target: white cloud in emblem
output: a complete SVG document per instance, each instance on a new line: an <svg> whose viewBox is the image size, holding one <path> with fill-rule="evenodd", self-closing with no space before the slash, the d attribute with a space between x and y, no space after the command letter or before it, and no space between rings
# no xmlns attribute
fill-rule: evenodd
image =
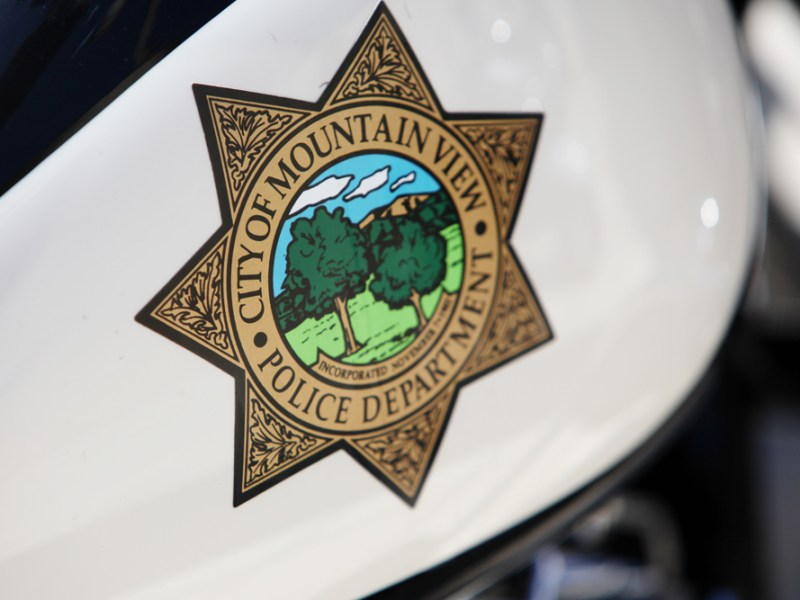
<svg viewBox="0 0 800 600"><path fill-rule="evenodd" d="M290 215L297 213L308 207L336 197L344 191L354 177L349 175L344 177L330 176L314 186L310 187L300 194L290 211Z"/></svg>
<svg viewBox="0 0 800 600"><path fill-rule="evenodd" d="M390 166L386 166L363 178L355 189L344 197L345 202L359 197L363 197L387 184Z"/></svg>
<svg viewBox="0 0 800 600"><path fill-rule="evenodd" d="M398 178L398 179L394 181L390 187L390 191L393 192L397 190L401 186L407 183L411 183L415 181L416 177L415 171L412 171L407 174Z"/></svg>

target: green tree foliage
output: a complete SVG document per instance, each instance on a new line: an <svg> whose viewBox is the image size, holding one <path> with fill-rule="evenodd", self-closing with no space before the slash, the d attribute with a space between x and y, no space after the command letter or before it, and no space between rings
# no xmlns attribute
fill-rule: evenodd
<svg viewBox="0 0 800 600"><path fill-rule="evenodd" d="M341 320L346 346L346 356L355 352L361 347L354 336L347 308L348 300L364 290L370 271L370 253L365 236L359 228L344 216L344 210L338 207L331 215L322 207L318 207L310 218L298 218L291 226L292 241L287 248L287 273L284 285L294 308L307 316L320 317L335 309Z"/></svg>
<svg viewBox="0 0 800 600"><path fill-rule="evenodd" d="M370 290L376 299L385 301L391 308L395 309L410 304L414 306L418 317L419 329L423 328L427 321L421 306L421 296L433 291L443 280L446 269L446 243L438 232L426 230L417 220L409 218L398 218L393 220L386 219L373 223L369 229L369 235L375 258L374 278L370 284Z"/></svg>
<svg viewBox="0 0 800 600"><path fill-rule="evenodd" d="M452 224L458 223L458 217L454 206L449 196L445 190L439 190L418 206L415 212L410 215L412 217L423 225L426 229L438 231Z"/></svg>

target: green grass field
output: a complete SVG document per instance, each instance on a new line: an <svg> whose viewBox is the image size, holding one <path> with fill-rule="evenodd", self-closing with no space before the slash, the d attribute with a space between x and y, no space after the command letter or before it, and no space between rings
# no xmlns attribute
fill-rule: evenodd
<svg viewBox="0 0 800 600"><path fill-rule="evenodd" d="M361 350L341 360L349 364L367 364L380 362L398 353L412 343L417 334L417 318L414 308L409 305L397 310L391 310L385 302L377 301L368 288L347 303L355 336L363 346ZM319 319L308 318L286 334L287 340L301 361L308 365L315 364L319 350L332 357L340 357L345 351L342 327L337 315L332 312ZM439 231L447 242L446 267L445 277L440 286L422 298L423 311L428 319L434 312L443 292L456 293L460 288L463 277L463 241L459 225L453 224Z"/></svg>

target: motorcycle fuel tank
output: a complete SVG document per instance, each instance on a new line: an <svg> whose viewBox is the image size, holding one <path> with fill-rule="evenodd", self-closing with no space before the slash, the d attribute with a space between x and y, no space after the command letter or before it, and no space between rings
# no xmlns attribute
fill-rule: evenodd
<svg viewBox="0 0 800 600"><path fill-rule="evenodd" d="M742 66L731 18L723 2L403 2L285 3L239 0L154 66L0 199L0 457L0 590L8 597L108 598L227 597L248 593L276 597L351 597L367 594L437 565L568 498L630 458L669 421L708 366L728 326L746 281L761 220L758 107Z"/></svg>

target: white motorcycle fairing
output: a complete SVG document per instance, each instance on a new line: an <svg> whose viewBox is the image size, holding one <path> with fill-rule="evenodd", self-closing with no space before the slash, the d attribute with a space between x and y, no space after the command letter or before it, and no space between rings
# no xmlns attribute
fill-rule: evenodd
<svg viewBox="0 0 800 600"><path fill-rule="evenodd" d="M742 68L729 14L723 2L593 3L387 3L444 109L450 113L543 113L545 118L510 243L534 286L555 338L461 388L427 480L412 509L343 452L331 454L237 507L232 506L235 383L231 376L133 319L221 225L217 190L192 89L194 83L316 103L376 9L372 2L300 2L289 5L240 0L166 57L0 199L0 281L4 281L0 317L0 476L0 590L9 597L138 598L212 598L254 593L277 597L352 597L369 593L437 565L561 501L630 456L671 417L708 365L729 324L744 285L759 224L760 172L756 104Z"/></svg>

